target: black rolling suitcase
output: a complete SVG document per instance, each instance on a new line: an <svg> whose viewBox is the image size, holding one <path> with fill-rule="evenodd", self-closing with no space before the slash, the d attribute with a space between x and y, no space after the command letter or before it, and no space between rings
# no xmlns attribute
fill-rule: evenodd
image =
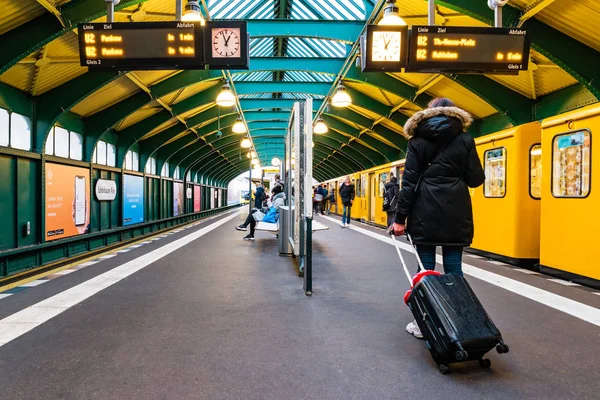
<svg viewBox="0 0 600 400"><path fill-rule="evenodd" d="M411 310L425 340L427 346L434 360L443 374L449 373L449 363L478 360L482 368L488 368L492 365L489 359L483 359L484 355L495 347L498 353L507 353L510 349L504 344L501 334L485 310L465 278L457 275L444 275L431 271L425 271L420 260L415 248L411 246L419 264L419 272L415 277L411 278L396 240L391 236L407 276L411 282L412 289L405 296L405 301ZM409 235L409 241L413 244Z"/></svg>

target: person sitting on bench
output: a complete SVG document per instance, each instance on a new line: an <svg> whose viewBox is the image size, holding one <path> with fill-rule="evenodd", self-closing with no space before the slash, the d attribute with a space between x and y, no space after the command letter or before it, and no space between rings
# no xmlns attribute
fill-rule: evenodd
<svg viewBox="0 0 600 400"><path fill-rule="evenodd" d="M262 221L266 214L259 210L252 213L250 213L243 224L235 227L236 230L241 231L247 231L247 226L250 225L250 233L242 239L251 241L255 240L254 236L257 222ZM282 186L276 185L273 189L270 207L275 207L275 209L278 216L280 207L284 205L286 197L282 190Z"/></svg>

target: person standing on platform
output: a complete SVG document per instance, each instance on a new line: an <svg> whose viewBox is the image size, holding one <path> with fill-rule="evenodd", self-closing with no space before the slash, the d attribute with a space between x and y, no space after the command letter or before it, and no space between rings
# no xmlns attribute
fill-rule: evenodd
<svg viewBox="0 0 600 400"><path fill-rule="evenodd" d="M469 189L481 186L486 178L475 145L474 138L465 130L470 126L472 119L469 113L455 106L453 102L445 98L436 98L429 103L428 108L413 115L405 125L404 130L409 139L405 168L402 180L402 187L399 194L395 220L391 228L396 236L404 235L406 229L411 235L425 269L434 270L436 263L436 246L442 246L444 273L462 275L462 258L463 248L471 244L474 234L473 214ZM407 332L418 338L423 337L416 323L411 321L406 328Z"/></svg>
<svg viewBox="0 0 600 400"><path fill-rule="evenodd" d="M277 186L281 186L283 192L284 188L284 182L281 178L279 174L277 174L274 176L275 184L274 182L274 187Z"/></svg>
<svg viewBox="0 0 600 400"><path fill-rule="evenodd" d="M344 183L341 186L339 190L339 194L341 198L343 206L342 219L342 228L348 227L350 225L351 213L351 209L355 195L355 188L351 181L350 177L346 175Z"/></svg>
<svg viewBox="0 0 600 400"><path fill-rule="evenodd" d="M327 210L328 200L328 191L326 187L327 186L321 186L321 193L323 197L323 199L321 203L321 215L325 215L325 211Z"/></svg>
<svg viewBox="0 0 600 400"><path fill-rule="evenodd" d="M384 187L384 199L383 210L386 211L387 217L387 228L391 227L395 219L396 213L396 208L398 201L398 195L400 190L397 178L392 175L389 182L386 183Z"/></svg>

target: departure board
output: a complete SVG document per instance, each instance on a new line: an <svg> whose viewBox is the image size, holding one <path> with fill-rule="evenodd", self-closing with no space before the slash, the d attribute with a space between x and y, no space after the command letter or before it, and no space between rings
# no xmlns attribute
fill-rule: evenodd
<svg viewBox="0 0 600 400"><path fill-rule="evenodd" d="M93 23L79 24L78 29L81 65L96 69L137 70L172 69L204 69L204 64L202 30L200 23L176 22L129 23Z"/></svg>
<svg viewBox="0 0 600 400"><path fill-rule="evenodd" d="M406 72L438 72L509 73L515 74L528 68L530 45L530 40L525 29L469 27L412 26L409 41L409 60Z"/></svg>

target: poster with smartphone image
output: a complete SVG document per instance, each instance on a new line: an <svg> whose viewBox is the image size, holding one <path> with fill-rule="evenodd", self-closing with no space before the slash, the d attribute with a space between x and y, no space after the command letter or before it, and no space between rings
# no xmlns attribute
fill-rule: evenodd
<svg viewBox="0 0 600 400"><path fill-rule="evenodd" d="M51 163L46 163L45 197L46 203L45 221L46 225L46 240L52 240L79 235L89 232L90 210L90 174L89 169Z"/></svg>

